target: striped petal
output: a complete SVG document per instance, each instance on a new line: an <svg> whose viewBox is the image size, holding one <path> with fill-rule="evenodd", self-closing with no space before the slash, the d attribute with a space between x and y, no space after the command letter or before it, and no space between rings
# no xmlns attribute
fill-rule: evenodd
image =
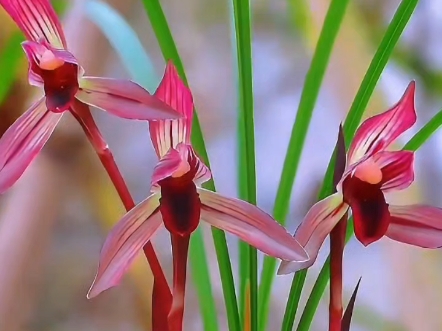
<svg viewBox="0 0 442 331"><path fill-rule="evenodd" d="M381 188L384 193L397 190L402 190L410 186L414 180L414 153L410 151L394 151L396 152L383 151L373 155L373 159L380 169L382 173L382 184Z"/></svg>
<svg viewBox="0 0 442 331"><path fill-rule="evenodd" d="M302 262L307 261L309 257L306 252L296 239L291 236L282 226L269 215L257 207L241 200L224 197L216 193L203 189L198 189L202 205L201 215L201 219L213 226L231 233L268 255L285 260Z"/></svg>
<svg viewBox="0 0 442 331"><path fill-rule="evenodd" d="M53 8L48 0L0 0L0 4L23 32L27 39L37 42L40 42L42 39L49 43L56 48L66 48L66 40L59 20Z"/></svg>
<svg viewBox="0 0 442 331"><path fill-rule="evenodd" d="M383 150L389 146L394 140L404 132L413 126L416 121L416 116L414 100L415 92L415 83L413 80L410 84L399 102L388 111L372 117L363 122L357 131L348 152L348 156L349 164L353 164L367 155L371 155L375 153Z"/></svg>
<svg viewBox="0 0 442 331"><path fill-rule="evenodd" d="M391 215L389 228L386 233L387 236L392 239L404 243L425 248L438 248L442 247L442 209L440 208L424 205L417 204L415 205L400 206L390 205L389 207L390 215Z"/></svg>
<svg viewBox="0 0 442 331"><path fill-rule="evenodd" d="M156 121L149 124L149 128L152 142L158 156L161 157L167 153L170 148L175 148L179 143L190 144L190 139L194 105L192 95L190 89L184 85L171 61L167 65L164 76L155 94L155 96L164 102L178 112L183 115L182 119Z"/></svg>
<svg viewBox="0 0 442 331"><path fill-rule="evenodd" d="M155 194L150 196L127 213L115 226L108 235L101 251L98 270L94 281L88 293L88 298L91 298L112 287L118 285L121 279L129 267L143 247L160 228L163 223L161 215L158 211L160 195Z"/></svg>
<svg viewBox="0 0 442 331"><path fill-rule="evenodd" d="M193 181L196 185L200 185L205 182L211 179L212 175L209 169L198 157L192 147L192 146L184 144L180 144L174 149L170 149L159 161L155 167L152 175L151 184L154 190L158 189L158 182L161 180L171 176L178 177L185 175L191 175Z"/></svg>
<svg viewBox="0 0 442 331"><path fill-rule="evenodd" d="M292 262L282 261L278 270L278 274L286 274L293 273L299 270L307 268L314 264L321 247L326 238L348 210L348 205L344 204L340 193L336 193L316 203L309 211L299 226L295 233L294 237L305 249L309 256L309 260L301 262Z"/></svg>
<svg viewBox="0 0 442 331"><path fill-rule="evenodd" d="M128 119L149 120L154 120L176 118L181 116L169 106L151 94L139 85L131 81L107 78L93 77L84 77L79 81L80 89L76 96L77 99L87 104L101 109L119 117Z"/></svg>
<svg viewBox="0 0 442 331"><path fill-rule="evenodd" d="M35 103L9 127L0 140L0 193L4 192L16 182L39 153L51 135L55 128L61 118L61 114L55 114L46 110L44 97Z"/></svg>

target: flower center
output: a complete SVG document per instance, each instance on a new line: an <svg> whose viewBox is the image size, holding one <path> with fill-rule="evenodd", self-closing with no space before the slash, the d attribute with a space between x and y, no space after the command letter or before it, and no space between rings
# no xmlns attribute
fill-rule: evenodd
<svg viewBox="0 0 442 331"><path fill-rule="evenodd" d="M382 180L383 175L381 170L379 166L375 163L375 161L370 158L358 165L355 170L354 175L354 176L367 183L372 184L377 184L381 182Z"/></svg>
<svg viewBox="0 0 442 331"><path fill-rule="evenodd" d="M50 50L48 49L44 51L44 52L41 56L39 64L39 67L44 70L54 70L62 66L62 65L66 62L61 59L56 57L54 53Z"/></svg>

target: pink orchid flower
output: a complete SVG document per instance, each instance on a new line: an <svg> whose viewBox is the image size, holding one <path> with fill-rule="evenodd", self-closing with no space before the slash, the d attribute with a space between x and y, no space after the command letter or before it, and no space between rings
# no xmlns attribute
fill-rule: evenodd
<svg viewBox="0 0 442 331"><path fill-rule="evenodd" d="M130 81L105 78L83 76L84 71L75 58L67 49L66 41L59 21L48 0L0 0L0 4L15 22L25 35L27 39L22 45L29 62L29 68L28 75L30 84L43 89L44 95L27 110L5 133L0 142L0 193L2 193L15 183L46 143L64 113L70 111L81 117L82 116L80 108L85 109L84 104L96 107L123 118L145 120L172 118L177 118L179 114L135 83Z"/></svg>
<svg viewBox="0 0 442 331"><path fill-rule="evenodd" d="M337 192L317 203L311 208L296 231L294 236L303 246L311 258L305 262L282 262L277 274L288 274L311 266L315 261L319 250L326 238L349 208L353 214L355 237L366 246L380 239L385 235L393 240L425 248L437 248L442 246L442 209L425 205L415 205L399 206L387 204L385 197L386 193L402 190L410 186L414 179L414 153L410 151L389 151L385 150L402 134L416 123L416 116L414 103L415 83L411 82L400 101L388 111L370 118L363 122L356 133L347 155L347 165L343 175L337 187Z"/></svg>
<svg viewBox="0 0 442 331"><path fill-rule="evenodd" d="M190 236L201 220L210 225L231 233L269 255L291 261L306 261L309 257L299 243L278 223L270 216L255 206L240 200L226 197L199 187L211 178L211 172L197 156L190 142L193 111L194 107L190 90L181 81L173 64L169 63L162 81L155 94L159 98L183 115L183 119L171 120L163 120L150 123L150 133L154 148L160 160L154 169L151 182L153 194L127 213L111 231L105 242L101 252L97 275L87 296L92 297L113 286L117 285L125 272L143 246L164 226L171 234L174 271L173 275L173 305L168 319L171 330L177 329L182 322L188 246Z"/></svg>

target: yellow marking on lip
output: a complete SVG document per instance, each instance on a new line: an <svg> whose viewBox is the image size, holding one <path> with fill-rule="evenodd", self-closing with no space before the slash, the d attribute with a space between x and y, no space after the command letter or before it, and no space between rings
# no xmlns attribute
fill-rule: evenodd
<svg viewBox="0 0 442 331"><path fill-rule="evenodd" d="M66 62L61 59L56 57L53 52L49 50L45 50L40 59L40 61L39 65L41 69L48 70L54 70L62 66L62 65Z"/></svg>
<svg viewBox="0 0 442 331"><path fill-rule="evenodd" d="M356 167L355 171L354 176L367 183L372 184L377 184L381 182L383 177L382 172L379 166L371 159L368 159Z"/></svg>

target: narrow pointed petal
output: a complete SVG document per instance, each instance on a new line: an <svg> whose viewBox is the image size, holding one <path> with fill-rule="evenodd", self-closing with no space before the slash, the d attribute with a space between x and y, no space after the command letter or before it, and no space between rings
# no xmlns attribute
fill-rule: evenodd
<svg viewBox="0 0 442 331"><path fill-rule="evenodd" d="M415 83L414 81L409 84L407 89L401 99L397 104L387 111L378 115L372 117L363 122L357 131L348 152L348 156L349 164L352 164L363 158L366 155L370 155L383 150L387 147L399 136L404 132L413 126L416 121L416 116L414 100L415 92Z"/></svg>
<svg viewBox="0 0 442 331"><path fill-rule="evenodd" d="M118 285L122 277L143 247L159 229L162 224L162 218L158 211L159 203L159 195L155 194L150 196L132 209L116 224L107 237L100 254L100 258L98 270L94 281L88 293L88 298L91 298L112 287Z"/></svg>
<svg viewBox="0 0 442 331"><path fill-rule="evenodd" d="M39 153L51 135L55 128L61 118L61 114L54 114L47 111L44 102L44 97L35 103L9 127L0 140L0 193L4 192L16 182Z"/></svg>
<svg viewBox="0 0 442 331"><path fill-rule="evenodd" d="M79 81L80 89L76 96L79 100L87 104L101 109L119 117L128 119L149 120L155 120L179 118L181 115L156 97L151 94L139 85L131 81L107 78L93 77L84 77Z"/></svg>
<svg viewBox="0 0 442 331"><path fill-rule="evenodd" d="M152 142L158 156L161 157L165 155L170 148L175 148L179 143L190 144L190 140L194 106L191 92L189 88L185 86L183 82L180 78L174 65L170 61L167 65L164 76L158 88L155 93L156 96L179 113L183 115L183 119L171 120L163 120L149 123L149 128Z"/></svg>
<svg viewBox="0 0 442 331"><path fill-rule="evenodd" d="M202 205L201 219L213 226L231 233L268 255L285 260L302 262L308 260L309 256L299 243L277 222L269 215L257 207L246 202L236 199L224 197L216 193L203 189L198 189Z"/></svg>
<svg viewBox="0 0 442 331"><path fill-rule="evenodd" d="M382 184L381 188L383 192L388 192L396 190L402 190L410 186L414 180L414 153L410 151L398 151L394 152L384 151L374 154L373 159L382 171Z"/></svg>
<svg viewBox="0 0 442 331"><path fill-rule="evenodd" d="M414 204L416 205L398 206L389 205L389 208L391 216L390 223L386 235L390 238L397 241L424 248L438 248L442 247L442 209L428 205Z"/></svg>
<svg viewBox="0 0 442 331"><path fill-rule="evenodd" d="M309 260L302 262L290 262L282 261L278 270L278 274L289 274L309 267L314 264L321 247L326 238L348 210L348 205L344 204L342 198L342 194L336 193L316 203L308 212L296 231L294 237L304 248L309 256Z"/></svg>
<svg viewBox="0 0 442 331"><path fill-rule="evenodd" d="M39 42L43 39L52 45L57 48L66 48L66 40L59 20L53 8L48 0L0 0L0 4L15 22L22 31L28 40Z"/></svg>
<svg viewBox="0 0 442 331"><path fill-rule="evenodd" d="M187 270L187 259L190 236L181 237L181 236L171 234L173 258L173 299L171 309L168 316L169 328L172 331L182 331L183 329L184 306L185 300L186 274Z"/></svg>
<svg viewBox="0 0 442 331"><path fill-rule="evenodd" d="M389 225L390 217L388 206L381 188L382 183L372 184L363 181L356 177L348 176L344 181L342 186L343 190L344 200L351 208L354 221L355 236L362 244L366 246L378 240L384 236Z"/></svg>

